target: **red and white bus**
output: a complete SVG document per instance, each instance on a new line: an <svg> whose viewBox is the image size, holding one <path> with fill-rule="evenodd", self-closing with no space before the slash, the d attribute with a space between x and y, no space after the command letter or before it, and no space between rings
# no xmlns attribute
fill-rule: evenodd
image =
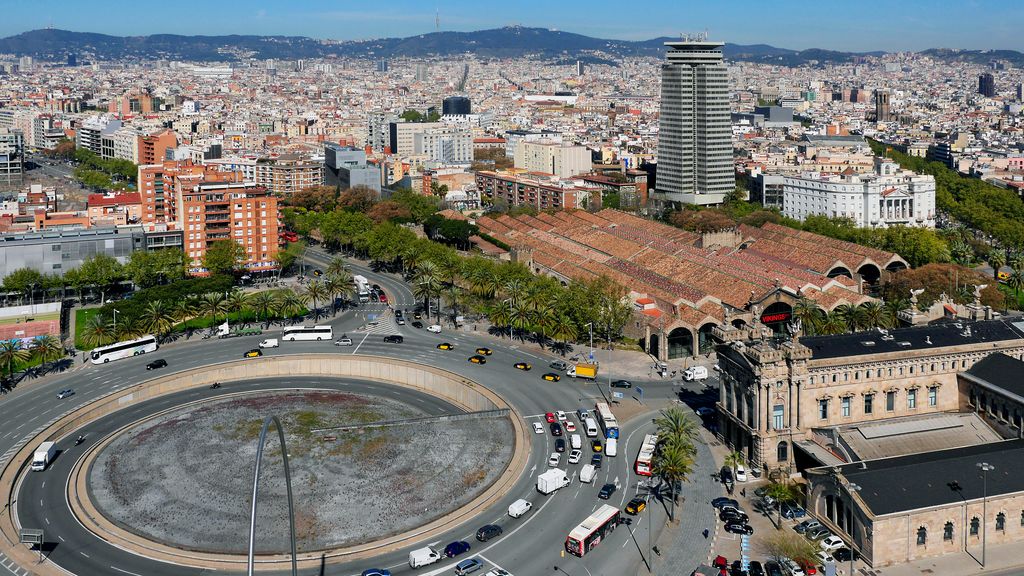
<svg viewBox="0 0 1024 576"><path fill-rule="evenodd" d="M642 476L652 476L652 462L657 443L657 435L653 434L646 434L637 457L635 465L635 473Z"/></svg>
<svg viewBox="0 0 1024 576"><path fill-rule="evenodd" d="M579 525L570 532L565 542L565 550L573 555L581 557L599 545L607 533L613 531L618 524L620 513L617 508L606 504L601 507Z"/></svg>

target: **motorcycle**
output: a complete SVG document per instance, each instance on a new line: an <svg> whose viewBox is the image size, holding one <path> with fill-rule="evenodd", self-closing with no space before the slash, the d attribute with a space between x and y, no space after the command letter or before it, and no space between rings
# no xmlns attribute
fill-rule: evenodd
<svg viewBox="0 0 1024 576"><path fill-rule="evenodd" d="M214 384L209 387L212 389L217 389L221 388L221 384L219 382L215 382Z"/></svg>
<svg viewBox="0 0 1024 576"><path fill-rule="evenodd" d="M84 440L86 438L82 435L80 435L76 440L75 445L77 446L81 444Z"/></svg>

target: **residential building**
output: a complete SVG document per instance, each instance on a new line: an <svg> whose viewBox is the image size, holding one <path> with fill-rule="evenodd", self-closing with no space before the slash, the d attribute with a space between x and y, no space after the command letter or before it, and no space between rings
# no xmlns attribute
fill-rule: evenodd
<svg viewBox="0 0 1024 576"><path fill-rule="evenodd" d="M662 65L661 110L659 119L657 188L650 197L660 207L677 207L683 204L720 204L735 187L732 151L732 131L730 118L728 73L722 57L723 42L708 42L701 36L695 39L667 42L667 62Z"/></svg>
<svg viewBox="0 0 1024 576"><path fill-rule="evenodd" d="M557 209L584 208L593 202L600 203L600 190L587 188L543 174L531 175L516 175L486 171L476 172L477 191L482 195L489 195L493 202L503 202L508 206L530 205L539 210Z"/></svg>
<svg viewBox="0 0 1024 576"><path fill-rule="evenodd" d="M21 187L24 180L24 152L25 146L23 132L7 128L0 128L0 190L8 190Z"/></svg>
<svg viewBox="0 0 1024 576"><path fill-rule="evenodd" d="M99 221L116 216L125 221L120 224L132 224L141 222L142 216L142 205L140 193L112 193L110 194L89 194L87 201L87 214L91 223L95 226Z"/></svg>
<svg viewBox="0 0 1024 576"><path fill-rule="evenodd" d="M554 175L558 178L566 178L590 172L592 167L591 153L586 147L565 145L561 143L541 140L542 141L522 141L517 144L514 159L514 165L517 169Z"/></svg>
<svg viewBox="0 0 1024 576"><path fill-rule="evenodd" d="M841 174L827 174L814 172L784 177L782 211L785 216L802 221L812 215L850 218L859 227L886 227L894 225L920 226L933 228L935 224L935 178L930 175L921 175L902 169L893 162L876 158L876 174L862 175L847 171Z"/></svg>
<svg viewBox="0 0 1024 576"><path fill-rule="evenodd" d="M139 149L138 142L140 137L137 130L128 126L123 126L112 133L111 137L113 148L113 158L127 160L137 164L139 163Z"/></svg>
<svg viewBox="0 0 1024 576"><path fill-rule="evenodd" d="M410 155L415 153L415 135L431 129L439 128L443 128L444 124L441 122L391 122L389 125L389 144L392 154Z"/></svg>
<svg viewBox="0 0 1024 576"><path fill-rule="evenodd" d="M751 180L752 188L750 195L750 201L762 204L765 208L775 208L781 210L783 206L784 188L784 176L777 174L769 174L759 173Z"/></svg>
<svg viewBox="0 0 1024 576"><path fill-rule="evenodd" d="M167 149L174 149L177 145L177 135L173 130L167 129L163 129L150 134L139 136L137 140L138 156L136 163L143 164L153 164L160 163L167 159Z"/></svg>
<svg viewBox="0 0 1024 576"><path fill-rule="evenodd" d="M113 158L113 133L122 126L122 122L107 115L95 115L89 117L78 126L76 132L76 146L90 151L102 157ZM104 145L104 138L108 143ZM103 155L105 149L107 154Z"/></svg>
<svg viewBox="0 0 1024 576"><path fill-rule="evenodd" d="M389 130L390 124L398 121L398 117L392 114L381 112L373 112L368 115L366 145L376 152L384 152L386 148L390 148L390 134Z"/></svg>
<svg viewBox="0 0 1024 576"><path fill-rule="evenodd" d="M425 130L414 135L414 154L424 156L430 160L444 164L467 164L473 161L473 141L471 132L467 129L462 129L445 127Z"/></svg>
<svg viewBox="0 0 1024 576"><path fill-rule="evenodd" d="M378 166L367 163L366 152L361 149L342 146L328 141L325 145L324 175L323 184L330 186L336 186L343 190L358 186L368 187L379 193L382 187L381 172Z"/></svg>
<svg viewBox="0 0 1024 576"><path fill-rule="evenodd" d="M509 130L504 133L506 144L506 157L510 159L514 159L516 150L521 142L529 142L543 140L554 143L562 143L562 136L560 132L542 129L543 130Z"/></svg>
<svg viewBox="0 0 1024 576"><path fill-rule="evenodd" d="M189 269L191 274L202 275L209 272L203 266L203 259L211 243L218 241L234 241L244 249L242 267L250 271L266 271L276 269L279 237L278 199L266 190L251 183L209 180L187 175L175 190L175 203L178 208L177 223L183 234L184 251L191 263Z"/></svg>
<svg viewBox="0 0 1024 576"><path fill-rule="evenodd" d="M243 181L252 182L278 196L286 197L299 190L322 184L324 165L306 155L298 154L283 154L273 158L231 158L208 160L206 164L219 166L224 170L241 173Z"/></svg>

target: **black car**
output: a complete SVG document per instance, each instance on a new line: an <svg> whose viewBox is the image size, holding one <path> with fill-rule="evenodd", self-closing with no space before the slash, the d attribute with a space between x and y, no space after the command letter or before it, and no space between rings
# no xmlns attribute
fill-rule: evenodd
<svg viewBox="0 0 1024 576"><path fill-rule="evenodd" d="M386 343L403 343L404 339L402 335L385 335L383 341Z"/></svg>
<svg viewBox="0 0 1024 576"><path fill-rule="evenodd" d="M422 329L423 327L423 323L419 321L412 321L411 326L418 329Z"/></svg>
<svg viewBox="0 0 1024 576"><path fill-rule="evenodd" d="M158 359L151 362L146 365L146 369L149 370L159 369L168 365L165 359Z"/></svg>
<svg viewBox="0 0 1024 576"><path fill-rule="evenodd" d="M603 499L609 499L616 490L615 484L609 483L605 483L601 488L598 495L598 498Z"/></svg>
<svg viewBox="0 0 1024 576"><path fill-rule="evenodd" d="M735 522L727 522L723 528L728 532L738 534L742 534L751 535L754 531L752 527L745 523Z"/></svg>
<svg viewBox="0 0 1024 576"><path fill-rule="evenodd" d="M632 383L626 380L616 380L611 382L610 386L614 388L620 388L629 389L632 387Z"/></svg>
<svg viewBox="0 0 1024 576"><path fill-rule="evenodd" d="M496 537L501 535L503 531L501 527L493 524L482 526L477 532L476 537L478 541L485 542Z"/></svg>
<svg viewBox="0 0 1024 576"><path fill-rule="evenodd" d="M470 550L471 548L470 543L463 541L455 541L447 545L444 550L445 556L451 558L457 556Z"/></svg>
<svg viewBox="0 0 1024 576"><path fill-rule="evenodd" d="M749 576L765 576L765 572L760 562L758 561L750 561L748 567L748 572Z"/></svg>
<svg viewBox="0 0 1024 576"><path fill-rule="evenodd" d="M565 440L562 438L557 438L555 441L555 451L560 453L565 452L566 446Z"/></svg>
<svg viewBox="0 0 1024 576"><path fill-rule="evenodd" d="M724 522L732 522L749 523L749 517L745 513L732 509L721 511L719 519Z"/></svg>
<svg viewBox="0 0 1024 576"><path fill-rule="evenodd" d="M784 576L783 571L779 563L773 561L769 561L764 565L764 569L767 576Z"/></svg>
<svg viewBox="0 0 1024 576"><path fill-rule="evenodd" d="M602 461L603 459L602 454L594 454L591 459L591 463L595 468L600 469L602 465Z"/></svg>
<svg viewBox="0 0 1024 576"><path fill-rule="evenodd" d="M742 570L742 564L740 560L734 560L731 565L729 573L730 576L749 576L749 572Z"/></svg>
<svg viewBox="0 0 1024 576"><path fill-rule="evenodd" d="M847 562L851 560L851 553L850 549L846 548L839 548L830 552L830 553L837 562Z"/></svg>
<svg viewBox="0 0 1024 576"><path fill-rule="evenodd" d="M403 318L403 314L402 310L398 309L396 309L394 313L396 319L401 319Z"/></svg>
<svg viewBox="0 0 1024 576"><path fill-rule="evenodd" d="M735 499L724 497L719 497L711 500L711 505L715 508L721 509L725 505L730 505L738 509L738 503Z"/></svg>
<svg viewBox="0 0 1024 576"><path fill-rule="evenodd" d="M558 422L554 422L550 424L550 431L553 436L562 436L563 434L562 426Z"/></svg>

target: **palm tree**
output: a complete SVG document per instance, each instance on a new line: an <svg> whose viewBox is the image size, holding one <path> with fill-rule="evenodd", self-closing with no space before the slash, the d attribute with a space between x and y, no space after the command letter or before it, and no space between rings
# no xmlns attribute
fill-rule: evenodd
<svg viewBox="0 0 1024 576"><path fill-rule="evenodd" d="M269 328L269 317L276 307L275 296L271 291L261 291L253 294L249 297L247 303L250 310L256 314L257 318L262 318L267 324Z"/></svg>
<svg viewBox="0 0 1024 576"><path fill-rule="evenodd" d="M819 332L825 316L822 310L818 307L817 303L809 298L801 297L793 307L793 315L800 320L804 334L809 335L815 335Z"/></svg>
<svg viewBox="0 0 1024 576"><path fill-rule="evenodd" d="M226 311L226 304L224 295L220 293L212 292L204 295L199 303L199 307L203 314L212 317L214 325L217 323L217 316Z"/></svg>
<svg viewBox="0 0 1024 576"><path fill-rule="evenodd" d="M827 335L846 333L848 325L846 320L837 310L825 315L825 318L820 328L820 334Z"/></svg>
<svg viewBox="0 0 1024 576"><path fill-rule="evenodd" d="M859 308L861 309L865 325L864 328L890 328L892 325L890 318L886 312L886 310L880 302L876 301L871 301L860 304Z"/></svg>
<svg viewBox="0 0 1024 576"><path fill-rule="evenodd" d="M350 278L351 276L342 257L334 257L327 266L325 271L327 276L332 277L340 277L344 274L348 274Z"/></svg>
<svg viewBox="0 0 1024 576"><path fill-rule="evenodd" d="M325 284L332 301L332 312L336 312L335 299L339 296L346 300L350 298L354 291L353 279L351 274L347 270L343 270L336 274L328 274Z"/></svg>
<svg viewBox="0 0 1024 576"><path fill-rule="evenodd" d="M1019 295L1020 289L1024 288L1024 272L1019 268L1014 268L1006 282L1009 287L1013 289L1015 293L1015 297L1019 300Z"/></svg>
<svg viewBox="0 0 1024 576"><path fill-rule="evenodd" d="M242 312L246 307L246 295L240 290L233 290L228 293L224 301L224 309L226 314L236 314Z"/></svg>
<svg viewBox="0 0 1024 576"><path fill-rule="evenodd" d="M84 344L91 348L102 346L112 342L114 337L114 331L112 326L103 316L97 315L89 319L81 334L82 339Z"/></svg>
<svg viewBox="0 0 1024 576"><path fill-rule="evenodd" d="M200 304L201 300L197 295L189 295L177 301L174 307L174 314L177 320L184 321L194 317L198 314L201 308Z"/></svg>
<svg viewBox="0 0 1024 576"><path fill-rule="evenodd" d="M170 332L174 325L176 319L173 308L168 304L161 300L157 299L147 303L142 315L142 321L145 325L147 329L157 334L158 337Z"/></svg>
<svg viewBox="0 0 1024 576"><path fill-rule="evenodd" d="M652 471L670 485L671 505L669 516L670 521L674 521L674 507L676 500L676 485L686 480L694 468L694 455L683 446L672 443L663 444L659 442L659 446L655 453L652 463Z"/></svg>
<svg viewBox="0 0 1024 576"><path fill-rule="evenodd" d="M436 274L436 267L431 261L426 261L420 265L413 279L413 290L415 297L423 299L425 308L429 314L430 302L430 298L440 289L440 283Z"/></svg>
<svg viewBox="0 0 1024 576"><path fill-rule="evenodd" d="M128 340L136 338L146 333L147 328L143 326L138 317L126 315L124 316L119 316L116 324L112 327L115 340Z"/></svg>
<svg viewBox="0 0 1024 576"><path fill-rule="evenodd" d="M547 302L533 310L533 326L535 330L539 331L541 336L540 343L543 349L547 337L554 331L557 319L557 312L552 302Z"/></svg>
<svg viewBox="0 0 1024 576"><path fill-rule="evenodd" d="M838 306L834 309L833 314L838 316L845 324L846 331L855 332L861 329L864 324L864 315L863 311L858 309L858 307L850 304L843 304Z"/></svg>
<svg viewBox="0 0 1024 576"><path fill-rule="evenodd" d="M899 312L910 307L910 303L908 299L904 298L894 298L896 299L886 300L883 306L885 315L890 326L896 326Z"/></svg>
<svg viewBox="0 0 1024 576"><path fill-rule="evenodd" d="M745 461L745 458L742 452L736 451L732 451L725 457L724 461L724 465L730 468L735 472L736 468L743 465Z"/></svg>
<svg viewBox="0 0 1024 576"><path fill-rule="evenodd" d="M24 348L21 340L14 339L0 341L0 369L3 375L7 377L12 376L19 363L26 362L31 356L30 351Z"/></svg>
<svg viewBox="0 0 1024 576"><path fill-rule="evenodd" d="M319 309L317 305L320 302L324 301L328 296L328 290L322 282L314 280L308 284L305 290L305 295L311 300L315 317L315 321L319 321Z"/></svg>
<svg viewBox="0 0 1024 576"><path fill-rule="evenodd" d="M495 326L504 327L511 326L513 312L509 301L502 301L493 304L490 308L489 317L490 322Z"/></svg>
<svg viewBox="0 0 1024 576"><path fill-rule="evenodd" d="M30 347L30 352L44 363L62 358L65 354L65 350L60 340L52 335L47 334L38 337L34 339Z"/></svg>
<svg viewBox="0 0 1024 576"><path fill-rule="evenodd" d="M530 309L524 302L513 299L511 303L509 321L509 325L521 333L529 327L532 315Z"/></svg>
<svg viewBox="0 0 1024 576"><path fill-rule="evenodd" d="M562 349L563 356L569 342L573 342L577 339L578 335L575 323L564 313L560 313L553 319L553 328L551 333L551 337L556 340L560 340L563 344Z"/></svg>
<svg viewBox="0 0 1024 576"><path fill-rule="evenodd" d="M689 417L681 408L674 406L661 411L659 417L654 420L658 432L659 442L665 442L677 444L681 446L689 446L691 450L695 450L695 443L699 437L699 428L694 419Z"/></svg>
<svg viewBox="0 0 1024 576"><path fill-rule="evenodd" d="M993 268L993 278L998 280L998 275L1001 268L1007 264L1006 256L1003 250L994 247L990 252L987 258L987 263Z"/></svg>
<svg viewBox="0 0 1024 576"><path fill-rule="evenodd" d="M307 299L304 294L300 294L290 290L284 292L280 299L279 306L279 314L284 317L291 317L299 314L306 305Z"/></svg>

